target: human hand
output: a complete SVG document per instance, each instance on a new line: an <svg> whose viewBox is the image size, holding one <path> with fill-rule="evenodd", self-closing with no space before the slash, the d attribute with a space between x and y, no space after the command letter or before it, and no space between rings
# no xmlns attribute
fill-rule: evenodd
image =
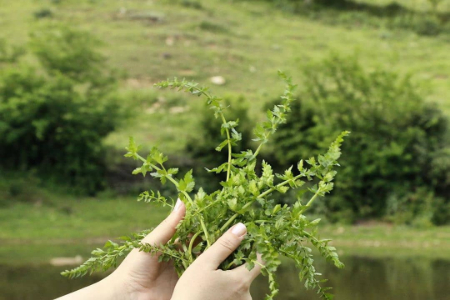
<svg viewBox="0 0 450 300"><path fill-rule="evenodd" d="M158 262L158 255L141 252L137 249L134 249L111 275L99 282L86 288L60 298L59 300L79 300L77 299L90 300L116 299L125 300L170 300L178 278L175 268L171 262ZM166 244L173 236L176 230L178 224L185 215L186 209L182 201L178 200L172 213L148 235L141 242L157 246Z"/></svg>
<svg viewBox="0 0 450 300"><path fill-rule="evenodd" d="M232 227L207 250L197 258L194 262L183 274L176 285L172 298L172 300L251 300L252 298L249 291L251 283L260 274L261 264L256 264L253 269L249 271L244 264L232 270L225 271L218 269L219 265L238 247L245 236L247 231L244 224L240 223Z"/></svg>

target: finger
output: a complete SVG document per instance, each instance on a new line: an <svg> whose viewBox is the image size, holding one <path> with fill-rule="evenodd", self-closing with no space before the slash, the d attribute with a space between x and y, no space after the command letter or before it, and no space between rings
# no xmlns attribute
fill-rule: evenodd
<svg viewBox="0 0 450 300"><path fill-rule="evenodd" d="M199 257L194 263L203 264L212 269L217 269L220 264L238 247L244 238L247 231L245 225L241 223L238 223L230 229L224 234L208 249L202 254Z"/></svg>
<svg viewBox="0 0 450 300"><path fill-rule="evenodd" d="M228 272L230 272L235 273L239 278L243 278L243 280L247 280L249 283L253 282L256 277L261 273L261 270L264 265L261 254L257 253L257 261L254 266L251 270L248 270L246 264L240 266Z"/></svg>
<svg viewBox="0 0 450 300"><path fill-rule="evenodd" d="M173 210L169 216L162 222L149 234L141 242L157 246L166 244L173 236L176 231L176 227L183 218L186 212L186 208L183 202L179 198Z"/></svg>

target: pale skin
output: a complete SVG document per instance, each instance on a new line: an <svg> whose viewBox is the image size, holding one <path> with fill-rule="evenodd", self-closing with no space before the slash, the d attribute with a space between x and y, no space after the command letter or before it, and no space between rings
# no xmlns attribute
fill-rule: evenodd
<svg viewBox="0 0 450 300"><path fill-rule="evenodd" d="M228 257L239 245L246 235L246 226L240 223L231 228L206 251L198 257L179 279L171 262L158 262L158 257L150 254L133 250L113 273L101 281L88 287L62 297L56 300L111 300L115 299L128 300L252 300L249 289L252 282L260 273L261 265L257 264L250 272L244 265L232 270L224 271L218 269L219 264ZM171 239L175 232L177 224L183 219L186 209L183 203L179 199L172 213L142 241L145 243L160 245L166 244Z"/></svg>

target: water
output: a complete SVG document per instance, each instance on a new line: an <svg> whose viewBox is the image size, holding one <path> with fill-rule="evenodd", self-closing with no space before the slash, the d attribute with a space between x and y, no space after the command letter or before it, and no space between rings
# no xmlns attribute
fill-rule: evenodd
<svg viewBox="0 0 450 300"><path fill-rule="evenodd" d="M342 257L347 268L339 270L323 262L318 262L317 267L329 281L327 285L332 286L337 300L450 300L450 260L407 258L376 258L352 256ZM53 267L48 265L34 266L11 266L3 264L0 268L0 300L37 300L52 299L75 290L99 280L102 276L98 275L74 280L63 279L59 274L64 268ZM307 300L320 299L313 291L306 292L299 282L297 272L293 266L286 264L280 270L278 277L280 284L280 293L277 299L282 300ZM267 289L265 278L261 277L252 286L253 300L262 300Z"/></svg>

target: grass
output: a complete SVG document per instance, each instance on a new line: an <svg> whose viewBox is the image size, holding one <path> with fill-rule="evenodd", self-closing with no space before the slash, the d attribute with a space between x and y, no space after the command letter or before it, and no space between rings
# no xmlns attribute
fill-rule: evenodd
<svg viewBox="0 0 450 300"><path fill-rule="evenodd" d="M334 226L325 226L319 230L324 237L333 239L332 244L338 248L340 255L356 255L376 257L408 257L417 256L435 258L450 259L450 227L417 228L402 226L393 226L386 224L376 224L378 225Z"/></svg>
<svg viewBox="0 0 450 300"><path fill-rule="evenodd" d="M92 249L102 246L108 239L112 239L157 225L170 211L166 208L159 208L143 203L139 203L132 198L100 199L85 198L83 199L64 199L64 204L54 205L33 205L25 203L19 203L0 209L0 244L0 262L12 264L35 263L45 262L54 257L72 257L78 255L87 256ZM440 227L428 229L420 229L404 227L395 227L379 224L371 226L336 226L327 225L320 228L323 237L333 238L333 244L339 248L341 255L353 255L395 257L400 256L424 256L436 258L450 258L450 227Z"/></svg>
<svg viewBox="0 0 450 300"><path fill-rule="evenodd" d="M96 0L92 1L39 1L28 0L16 1L0 0L0 35L14 45L26 43L28 34L46 22L65 22L84 28L104 40L103 51L113 67L126 71L129 77L122 82L120 93L140 112L127 125L107 138L106 143L118 149L124 149L130 134L147 147L156 143L164 152L180 154L185 143L195 132L197 106L202 104L198 99L151 90L153 83L173 76L189 78L210 85L210 77L219 75L225 78L226 84L214 86L213 91L219 95L242 94L251 105L251 117L259 119L263 105L280 94L283 85L276 79L276 70L281 69L289 73L301 84L300 64L322 59L333 52L355 56L369 69L380 67L394 70L402 74L411 74L414 81L422 87L427 100L436 102L450 115L450 54L448 50L450 39L448 35L428 37L419 35L409 30L392 29L387 27L360 26L356 23L331 24L300 15L284 12L265 2L208 0L204 1L145 1L141 0L119 1ZM40 204L18 203L6 208L0 208L0 260L45 260L53 256L84 254L104 240L126 234L135 230L150 227L161 221L168 210L151 208L128 198L108 199L79 199L61 194L61 198ZM449 227L423 230L380 225L376 226L338 227L331 226L323 228L324 236L335 238L335 243L347 253L357 252L378 255L412 254L449 256L450 231ZM404 1L411 9L428 10L426 0ZM36 12L51 11L45 18L35 19ZM183 108L170 111L171 107ZM449 9L446 3L441 9ZM382 5L388 1L378 0ZM50 198L59 197L49 193Z"/></svg>
<svg viewBox="0 0 450 300"><path fill-rule="evenodd" d="M105 43L103 51L109 59L111 65L128 73L129 79L122 81L122 93L141 93L148 98L138 116L126 126L109 137L107 143L122 150L128 135L132 134L145 145L159 144L165 152L178 153L183 149L184 143L195 130L195 117L197 100L179 97L179 105L187 108L184 112L168 114L164 111L152 110L155 97L170 98L170 93L149 92L154 82L174 76L186 77L209 85L209 77L220 75L226 79L226 83L212 89L219 94L243 94L251 104L251 117L258 118L265 103L278 96L282 88L276 77L277 68L294 75L295 81L301 84L300 65L311 60L320 60L333 52L358 56L362 63L371 69L379 67L393 69L403 74L412 74L414 80L424 87L424 93L429 101L438 102L446 112L450 113L450 88L448 75L450 71L450 54L447 50L450 41L448 35L429 37L420 36L411 31L394 29L343 24L329 24L310 18L274 9L273 5L265 2L229 1L122 1L65 1L61 2L24 0L19 2L0 0L1 35L13 43L19 44L27 41L28 32L39 29L39 23L59 21L75 24L101 37ZM428 10L426 0L408 2L409 9ZM50 8L52 13L48 18L36 19L34 13ZM448 8L446 4L441 6L442 11Z"/></svg>
<svg viewBox="0 0 450 300"><path fill-rule="evenodd" d="M162 221L169 212L169 208L161 208L138 202L133 198L96 199L92 198L75 199L74 197L60 196L64 201L57 202L53 199L41 199L45 204L17 203L11 206L0 208L0 225L2 229L0 233L0 263L18 264L47 262L51 257L72 257L78 255L87 257L91 250L97 247L101 247L108 239L113 239L130 234L134 232L154 227ZM56 194L49 197L58 197Z"/></svg>
<svg viewBox="0 0 450 300"><path fill-rule="evenodd" d="M23 203L0 209L0 225L2 229L0 233L0 242L9 244L36 243L74 243L78 241L96 241L100 238L112 238L122 236L135 231L153 227L163 220L169 209L152 206L137 202L134 198L100 199L89 198L77 200L65 198L61 204L53 206L42 205L42 206Z"/></svg>

